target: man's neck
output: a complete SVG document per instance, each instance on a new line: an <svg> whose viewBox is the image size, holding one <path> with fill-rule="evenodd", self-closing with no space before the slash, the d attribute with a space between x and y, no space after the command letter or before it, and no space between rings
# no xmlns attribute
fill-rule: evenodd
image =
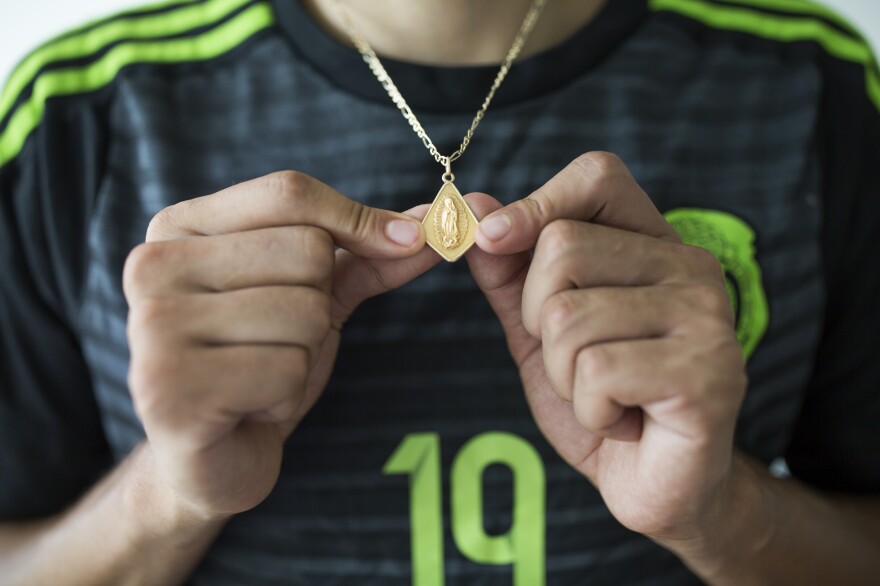
<svg viewBox="0 0 880 586"><path fill-rule="evenodd" d="M469 66L499 64L506 56L532 0L341 0L358 30L380 56L417 63L446 66ZM592 20L607 0L550 0L521 53L521 57L527 57L558 45ZM304 0L304 5L322 27L341 42L350 45L348 32L335 6L335 0Z"/></svg>

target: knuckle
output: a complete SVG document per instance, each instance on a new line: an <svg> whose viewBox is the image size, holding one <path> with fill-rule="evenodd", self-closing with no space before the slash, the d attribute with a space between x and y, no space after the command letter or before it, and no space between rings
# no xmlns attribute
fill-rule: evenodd
<svg viewBox="0 0 880 586"><path fill-rule="evenodd" d="M271 191L275 193L282 201L282 205L295 206L302 205L310 190L312 185L312 178L306 174L295 170L287 170L274 173L270 175L268 181Z"/></svg>
<svg viewBox="0 0 880 586"><path fill-rule="evenodd" d="M551 222L541 231L536 246L536 254L540 253L542 257L552 260L556 260L565 256L572 246L579 233L577 222L572 220L559 219Z"/></svg>
<svg viewBox="0 0 880 586"><path fill-rule="evenodd" d="M185 218L188 211L192 204L192 200L175 203L168 206L159 211L149 222L146 234L146 241L162 240L169 231L169 228L174 228L181 229L185 227Z"/></svg>
<svg viewBox="0 0 880 586"><path fill-rule="evenodd" d="M577 359L577 379L586 384L607 378L612 373L614 365L610 355L601 345L595 345L582 349L579 353Z"/></svg>
<svg viewBox="0 0 880 586"><path fill-rule="evenodd" d="M135 293L142 289L142 285L152 280L157 267L161 267L165 262L171 250L165 243L156 242L138 244L127 256L123 269L123 290L128 294Z"/></svg>
<svg viewBox="0 0 880 586"><path fill-rule="evenodd" d="M152 419L168 407L168 403L175 395L172 389L176 382L180 380L184 363L179 352L160 351L133 354L128 380L135 409L142 419Z"/></svg>
<svg viewBox="0 0 880 586"><path fill-rule="evenodd" d="M164 227L169 221L174 212L172 211L173 205L161 210L151 218L146 231L146 240L149 241L154 239L163 232Z"/></svg>
<svg viewBox="0 0 880 586"><path fill-rule="evenodd" d="M543 338L551 340L558 338L559 334L566 330L573 320L581 305L575 295L573 290L568 290L556 294L547 299L542 306L540 319L542 334Z"/></svg>
<svg viewBox="0 0 880 586"><path fill-rule="evenodd" d="M584 277L586 266L584 262L584 257L574 247L570 247L562 254L553 260L553 264L558 274L563 276L570 281L577 281ZM581 290L586 292L586 289Z"/></svg>
<svg viewBox="0 0 880 586"><path fill-rule="evenodd" d="M581 155L574 161L578 165L592 176L602 177L608 175L612 175L620 171L625 166L621 158L617 155L613 153L605 151L592 151Z"/></svg>
<svg viewBox="0 0 880 586"><path fill-rule="evenodd" d="M155 240L162 231L164 223L164 219L161 217L165 210L156 215L149 221L146 232L145 239L147 241Z"/></svg>
<svg viewBox="0 0 880 586"><path fill-rule="evenodd" d="M177 303L173 298L149 297L138 301L130 307L128 318L128 330L131 337L155 331L171 331L167 326L174 326L179 320L179 312L177 308Z"/></svg>

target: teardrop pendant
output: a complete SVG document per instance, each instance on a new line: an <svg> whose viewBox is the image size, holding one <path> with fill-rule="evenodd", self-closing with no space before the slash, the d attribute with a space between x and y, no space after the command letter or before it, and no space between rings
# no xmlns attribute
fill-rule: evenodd
<svg viewBox="0 0 880 586"><path fill-rule="evenodd" d="M425 228L427 243L443 258L450 263L457 260L474 244L478 221L476 217L452 181L445 180L422 223Z"/></svg>

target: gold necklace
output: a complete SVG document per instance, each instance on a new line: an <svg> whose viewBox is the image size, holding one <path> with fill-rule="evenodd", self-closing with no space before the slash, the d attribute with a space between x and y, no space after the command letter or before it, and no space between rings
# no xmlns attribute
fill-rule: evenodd
<svg viewBox="0 0 880 586"><path fill-rule="evenodd" d="M477 112L459 147L449 155L442 155L433 143L385 69L372 47L359 33L340 0L333 0L353 43L371 70L434 159L446 168L442 178L443 184L423 221L427 242L441 257L450 262L456 261L473 245L478 221L454 183L455 177L451 169L451 163L461 157L473 138L474 132L484 116L496 92L506 77L512 65L541 14L547 0L534 0L494 81L481 107Z"/></svg>

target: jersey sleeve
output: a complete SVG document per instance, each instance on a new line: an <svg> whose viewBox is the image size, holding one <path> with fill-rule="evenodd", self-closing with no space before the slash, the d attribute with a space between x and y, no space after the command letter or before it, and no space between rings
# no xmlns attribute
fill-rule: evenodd
<svg viewBox="0 0 880 586"><path fill-rule="evenodd" d="M823 172L823 264L827 292L823 336L815 361L815 370L805 394L803 407L786 456L787 463L794 476L820 488L837 491L871 493L880 493L880 261L880 87L880 76L873 61L866 66L826 58L823 101L818 130L818 143Z"/></svg>
<svg viewBox="0 0 880 586"><path fill-rule="evenodd" d="M46 106L38 126L22 142L11 121L17 110L13 109L0 119L0 152L9 155L0 165L0 366L0 522L46 516L62 510L86 490L109 465L110 460L90 382L89 374L78 341L76 318L84 264L88 218L101 173L102 132L91 104L59 101Z"/></svg>

